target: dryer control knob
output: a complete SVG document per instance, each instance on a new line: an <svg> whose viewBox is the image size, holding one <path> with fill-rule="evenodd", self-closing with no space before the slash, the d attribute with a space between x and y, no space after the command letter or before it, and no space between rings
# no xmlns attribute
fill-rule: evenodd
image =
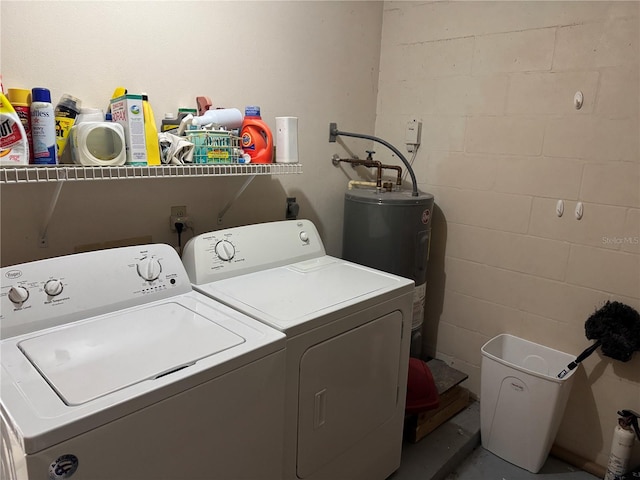
<svg viewBox="0 0 640 480"><path fill-rule="evenodd" d="M140 277L148 281L152 281L157 279L162 271L162 268L160 263L156 258L152 257L144 257L138 262L137 267L137 271Z"/></svg>
<svg viewBox="0 0 640 480"><path fill-rule="evenodd" d="M24 302L28 299L29 295L29 291L25 288L20 286L14 286L9 289L8 296L11 302L15 304L20 304Z"/></svg>
<svg viewBox="0 0 640 480"><path fill-rule="evenodd" d="M234 258L235 254L235 249L234 245L230 242L226 240L222 240L217 243L215 247L215 251L218 257L219 258L224 261L229 261Z"/></svg>
<svg viewBox="0 0 640 480"><path fill-rule="evenodd" d="M309 236L307 232L305 231L301 231L299 235L300 238L304 243L308 243L309 241Z"/></svg>
<svg viewBox="0 0 640 480"><path fill-rule="evenodd" d="M51 279L45 283L44 288L45 293L50 296L56 296L60 294L63 290L63 286L62 282L58 279Z"/></svg>

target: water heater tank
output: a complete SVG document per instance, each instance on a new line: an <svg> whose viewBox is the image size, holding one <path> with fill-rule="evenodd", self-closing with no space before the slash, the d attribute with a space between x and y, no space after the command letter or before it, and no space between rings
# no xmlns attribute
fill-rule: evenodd
<svg viewBox="0 0 640 480"><path fill-rule="evenodd" d="M426 280L434 199L433 195L420 192L418 196L412 196L412 191L379 191L372 189L354 189L346 192L344 207L343 242L343 259L409 278L415 281L411 355L417 357L421 355L421 336L426 290Z"/></svg>

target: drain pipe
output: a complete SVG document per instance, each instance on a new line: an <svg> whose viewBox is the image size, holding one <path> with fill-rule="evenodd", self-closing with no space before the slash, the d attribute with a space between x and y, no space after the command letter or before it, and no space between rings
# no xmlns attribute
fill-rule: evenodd
<svg viewBox="0 0 640 480"><path fill-rule="evenodd" d="M380 143L388 148L401 159L407 169L412 181L412 196L419 196L416 177L410 164L400 151L392 145L384 140L377 137L363 134L354 133L339 131L337 128L337 123L330 123L330 130L329 143L335 143L337 136L345 136L370 140Z"/></svg>

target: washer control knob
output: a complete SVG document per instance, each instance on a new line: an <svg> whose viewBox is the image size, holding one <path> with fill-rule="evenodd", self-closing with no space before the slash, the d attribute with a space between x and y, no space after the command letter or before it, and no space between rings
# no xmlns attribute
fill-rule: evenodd
<svg viewBox="0 0 640 480"><path fill-rule="evenodd" d="M309 236L307 232L305 231L301 231L299 235L300 239L305 243L308 243L309 241Z"/></svg>
<svg viewBox="0 0 640 480"><path fill-rule="evenodd" d="M222 240L217 243L215 247L215 251L219 259L225 261L229 261L234 258L235 254L235 248L233 244L227 240Z"/></svg>
<svg viewBox="0 0 640 480"><path fill-rule="evenodd" d="M160 262L156 258L152 257L144 257L138 262L137 267L137 271L140 277L141 277L145 280L150 281L156 280L160 275L162 268Z"/></svg>
<svg viewBox="0 0 640 480"><path fill-rule="evenodd" d="M63 286L62 282L58 279L51 279L44 284L44 290L47 295L52 296L56 296L60 294L63 290Z"/></svg>
<svg viewBox="0 0 640 480"><path fill-rule="evenodd" d="M15 304L20 304L24 302L28 299L29 295L29 291L25 288L20 286L12 286L9 291L8 296L11 302Z"/></svg>

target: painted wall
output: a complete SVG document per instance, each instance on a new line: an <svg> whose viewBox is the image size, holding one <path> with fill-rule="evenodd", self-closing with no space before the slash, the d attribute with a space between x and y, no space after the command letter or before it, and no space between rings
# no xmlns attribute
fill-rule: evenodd
<svg viewBox="0 0 640 480"><path fill-rule="evenodd" d="M226 214L223 227L284 218L285 197L296 196L301 205L301 216L316 221L330 254L340 255L343 193L348 179L365 175L355 169L331 166L331 154L364 156L369 143L348 138L340 144L328 144L328 123L334 121L345 131L375 134L402 148L406 121L416 117L423 122L422 144L413 163L422 189L436 195L425 329L425 349L471 375L465 385L480 394L480 347L496 334L508 332L576 355L589 345L582 328L587 317L608 298L640 308L639 57L638 2L386 2L344 2L4 2L0 3L2 75L5 87L50 87L54 100L67 92L81 98L85 106L106 107L114 88L121 84L133 92L148 92L158 123L163 114L192 104L196 95L209 95L218 106L261 105L264 119L273 127L275 116L294 115L300 118L299 138L303 175L258 177ZM217 229L216 214L243 184L243 177L76 182L64 186L49 229L49 248L38 248L37 239L54 191L54 184L1 186L1 265L71 253L76 246L146 235L159 242L177 243L167 224L171 205L186 205L197 233ZM618 408L640 409L640 361L637 354L630 363L614 362L596 352L579 371L557 441L562 446L605 465ZM573 108L573 95L580 89L586 101L580 111ZM572 214L578 201L584 203L584 216L579 222ZM389 153L376 146L378 159L393 162ZM566 214L557 218L554 207L562 198Z"/></svg>
<svg viewBox="0 0 640 480"><path fill-rule="evenodd" d="M257 177L226 213L223 225L217 225L218 213L243 185L245 177L69 182L63 187L48 230L48 248L40 248L37 242L55 190L55 184L9 185L1 186L1 263L5 265L70 253L78 246L151 235L152 241L177 244L176 235L169 230L170 206L185 205L197 233L260 221L285 220L286 196L297 197L301 217L314 220L331 254L340 254L343 194L352 172L334 167L329 159L342 148L328 142L330 121L355 131L370 132L374 129L382 16L382 2L319 2L107 1L8 1L0 3L2 73L4 88L49 87L54 105L65 92L77 96L86 107L106 108L115 86L123 86L133 93L147 92L158 124L166 112L176 112L179 107L195 105L195 96L208 95L216 106L241 108L256 104L261 106L263 119L275 130L275 116L299 116L299 145L304 174Z"/></svg>
<svg viewBox="0 0 640 480"><path fill-rule="evenodd" d="M414 163L421 189L434 194L437 206L433 225L425 327L425 349L469 374L468 388L480 394L481 345L499 333L508 333L576 355L592 343L585 338L584 322L605 300L617 300L640 309L640 234L639 75L639 2L385 2L382 40L376 134L403 147L405 123L414 117L422 121L422 143ZM619 408L640 409L640 353L627 363L611 360L597 351L579 368L557 440L557 444L605 466ZM577 90L584 93L584 106L576 111L573 98ZM584 203L584 217L578 221L573 213L578 202ZM557 200L564 200L564 216L556 216Z"/></svg>

